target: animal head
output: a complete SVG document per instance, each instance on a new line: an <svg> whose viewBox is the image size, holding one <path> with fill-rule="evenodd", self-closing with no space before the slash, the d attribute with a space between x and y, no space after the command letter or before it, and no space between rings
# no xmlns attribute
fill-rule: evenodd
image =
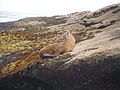
<svg viewBox="0 0 120 90"><path fill-rule="evenodd" d="M73 31L75 30L71 29L67 32L69 32L69 34L73 34Z"/></svg>
<svg viewBox="0 0 120 90"><path fill-rule="evenodd" d="M75 30L72 29L68 30L68 31L66 35L68 37L72 35L74 31Z"/></svg>
<svg viewBox="0 0 120 90"><path fill-rule="evenodd" d="M72 35L74 31L75 30L71 29L67 31L63 36L64 39L69 39Z"/></svg>

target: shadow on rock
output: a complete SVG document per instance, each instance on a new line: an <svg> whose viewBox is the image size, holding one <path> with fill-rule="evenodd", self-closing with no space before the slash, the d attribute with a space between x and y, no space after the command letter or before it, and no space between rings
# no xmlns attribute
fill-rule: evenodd
<svg viewBox="0 0 120 90"><path fill-rule="evenodd" d="M7 78L1 79L0 82L0 90L54 90L53 87L42 81L35 78L34 78L27 76L26 76L15 75L11 76Z"/></svg>

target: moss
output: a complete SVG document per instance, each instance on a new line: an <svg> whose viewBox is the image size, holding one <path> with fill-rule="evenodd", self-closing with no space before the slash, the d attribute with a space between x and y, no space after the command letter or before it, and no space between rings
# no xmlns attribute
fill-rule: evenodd
<svg viewBox="0 0 120 90"><path fill-rule="evenodd" d="M7 36L1 36L0 39L0 47L1 45L0 50L0 55L6 55L11 53L14 52L25 49L25 47L24 46L29 43L31 42L29 41L24 41L20 40L22 41L18 40L14 40L14 38L10 38L12 37L5 35Z"/></svg>

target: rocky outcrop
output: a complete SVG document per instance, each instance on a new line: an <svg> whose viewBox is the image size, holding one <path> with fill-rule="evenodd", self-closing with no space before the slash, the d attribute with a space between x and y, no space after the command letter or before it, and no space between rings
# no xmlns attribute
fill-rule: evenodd
<svg viewBox="0 0 120 90"><path fill-rule="evenodd" d="M16 57L18 58L18 62L14 63L10 63L7 67L3 68L0 73L1 74L0 85L0 89L3 90L7 89L8 90L12 89L13 90L20 90L18 89L25 90L119 90L120 88L120 53L120 16L120 9L120 4L114 4L116 5L111 5L94 12L90 12L74 13L67 16L57 17L57 18L61 19L62 17L66 18L66 22L54 25L52 25L44 27L45 32L43 29L37 30L33 32L32 30L27 36L23 33L28 33L27 28L23 31L14 31L14 33L17 37L18 36L17 32L19 33L22 32L23 37L24 35L24 40L28 40L30 41L29 44L34 46L25 48L29 50L27 51L20 52L20 54ZM75 30L74 36L75 36L77 43L74 48L73 51L60 55L52 59L40 59L37 52L43 47L47 45L46 43L50 43L51 39L53 42L61 42L60 36L70 28ZM56 41L55 41L57 37L60 40ZM34 38L27 37L29 36L33 36ZM24 53L26 56L21 57ZM17 60L15 56L13 57L16 61ZM38 42L41 46L37 46ZM3 37L5 33L2 32ZM10 32L12 36L13 33L11 32ZM43 42L46 44L41 44ZM20 63L18 64L16 66L16 63ZM23 39L20 38L20 40L23 40ZM14 55L14 53L11 54ZM14 67L11 66L14 65ZM40 49L37 48L39 47ZM20 61L25 61L23 62Z"/></svg>
<svg viewBox="0 0 120 90"><path fill-rule="evenodd" d="M111 25L116 22L119 21L120 21L119 15L120 17L120 13L119 10L120 12L119 8L120 10L120 5L119 4L115 4L115 5L108 6L94 12L90 14L81 20L83 21L79 23L86 25L84 26L90 26L95 27L99 29L104 28Z"/></svg>

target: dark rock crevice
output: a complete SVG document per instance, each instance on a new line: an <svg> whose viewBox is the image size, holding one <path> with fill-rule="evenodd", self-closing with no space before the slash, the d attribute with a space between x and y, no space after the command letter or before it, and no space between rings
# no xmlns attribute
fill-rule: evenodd
<svg viewBox="0 0 120 90"><path fill-rule="evenodd" d="M116 5L114 6L107 7L104 9L102 9L95 12L89 17L89 19L92 18L97 18L103 15L108 12L117 8L119 7Z"/></svg>
<svg viewBox="0 0 120 90"><path fill-rule="evenodd" d="M120 9L118 9L114 11L111 13L116 13L120 12Z"/></svg>

